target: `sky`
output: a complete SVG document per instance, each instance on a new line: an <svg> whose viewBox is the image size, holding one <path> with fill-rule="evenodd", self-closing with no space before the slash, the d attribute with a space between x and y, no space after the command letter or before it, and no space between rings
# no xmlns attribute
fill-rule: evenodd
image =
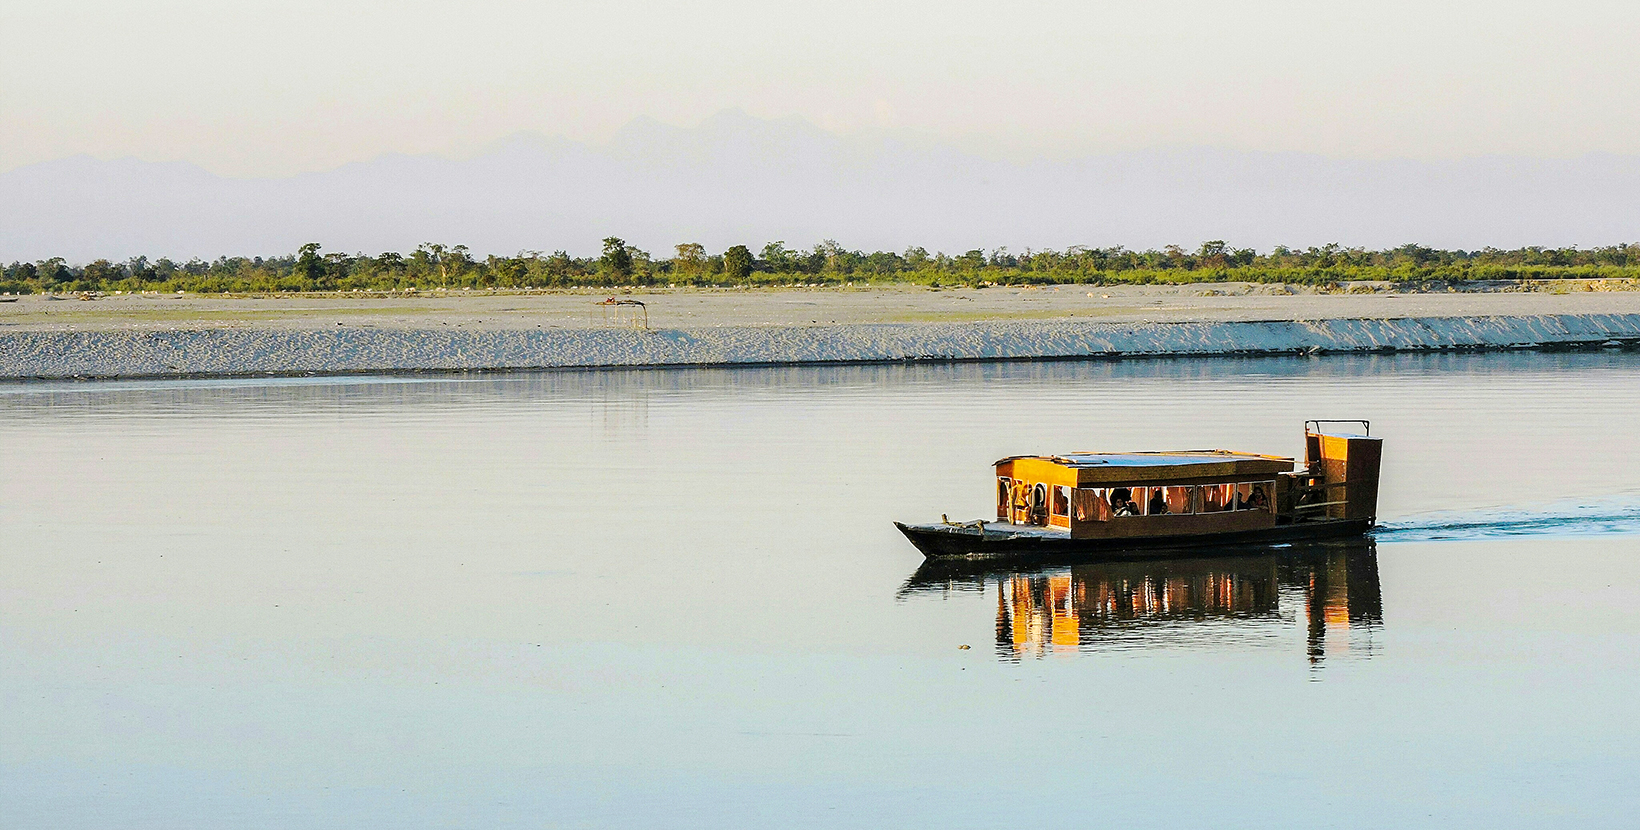
<svg viewBox="0 0 1640 830"><path fill-rule="evenodd" d="M639 116L686 127L731 107L764 119L797 116L842 135L886 135L1022 161L1174 146L1304 152L1345 159L1452 159L1491 155L1566 158L1592 153L1640 154L1640 4L1632 0L1335 2L1169 0L999 3L992 0L673 3L627 0L573 2L368 0L206 2L202 0L2 0L0 9L0 171L73 155L192 162L222 176L287 176L395 153L468 155L525 130L596 143Z"/></svg>

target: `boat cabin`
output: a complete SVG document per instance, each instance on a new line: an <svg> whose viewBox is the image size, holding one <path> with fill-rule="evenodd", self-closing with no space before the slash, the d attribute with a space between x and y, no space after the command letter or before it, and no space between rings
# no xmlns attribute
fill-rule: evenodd
<svg viewBox="0 0 1640 830"><path fill-rule="evenodd" d="M1220 450L1126 453L1079 452L1062 455L1009 457L996 462L996 514L998 522L1065 530L1074 539L1186 536L1254 531L1296 522L1326 519L1374 519L1376 509L1380 440L1362 435L1324 432L1319 421L1306 423L1306 467L1298 472L1293 458Z"/></svg>

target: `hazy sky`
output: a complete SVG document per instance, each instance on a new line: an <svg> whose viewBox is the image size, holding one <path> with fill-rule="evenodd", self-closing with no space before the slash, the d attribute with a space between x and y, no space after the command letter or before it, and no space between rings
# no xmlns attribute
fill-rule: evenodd
<svg viewBox="0 0 1640 830"><path fill-rule="evenodd" d="M879 130L1020 157L1184 145L1315 152L1338 157L1570 156L1591 152L1640 153L1640 3L1634 0L1329 2L1171 0L999 3L994 0L668 3L603 0L592 2L265 0L0 0L0 170L77 153L191 161L230 175L280 175L335 166L389 152L468 152L523 129L596 141L640 114L685 125L732 106L762 117L798 115L839 133Z"/></svg>

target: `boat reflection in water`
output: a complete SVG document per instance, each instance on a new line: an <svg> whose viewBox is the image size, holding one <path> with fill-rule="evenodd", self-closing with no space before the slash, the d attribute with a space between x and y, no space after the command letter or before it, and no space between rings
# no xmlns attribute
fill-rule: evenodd
<svg viewBox="0 0 1640 830"><path fill-rule="evenodd" d="M1221 648L1238 645L1296 646L1301 634L1308 660L1318 666L1327 656L1348 653L1371 656L1375 631L1382 625L1382 606L1374 540L1368 539L1291 546L1242 555L1082 564L1023 569L976 562L930 560L907 580L899 595L952 597L964 593L995 594L996 642L999 657L1008 660L1079 651L1177 647Z"/></svg>

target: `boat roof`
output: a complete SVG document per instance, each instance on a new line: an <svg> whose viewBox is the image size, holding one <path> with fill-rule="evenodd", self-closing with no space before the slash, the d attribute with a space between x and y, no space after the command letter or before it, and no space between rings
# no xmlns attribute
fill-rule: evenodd
<svg viewBox="0 0 1640 830"><path fill-rule="evenodd" d="M1048 461L1065 467L1078 468L1103 467L1172 467L1194 464L1220 464L1237 461L1261 461L1294 462L1292 458L1215 449L1178 451L1113 453L1095 452L1077 452L1047 456L1035 455L1013 456L999 460L996 464L1027 458Z"/></svg>
<svg viewBox="0 0 1640 830"><path fill-rule="evenodd" d="M1058 469L1071 476L1078 486L1101 484L1134 484L1147 482L1231 480L1253 475L1264 477L1294 469L1294 460L1285 457L1219 450L1186 450L1188 451L1111 453L1079 452L1048 456L1018 456L997 461L997 467L1008 463L1018 473L1020 464L1036 464Z"/></svg>

